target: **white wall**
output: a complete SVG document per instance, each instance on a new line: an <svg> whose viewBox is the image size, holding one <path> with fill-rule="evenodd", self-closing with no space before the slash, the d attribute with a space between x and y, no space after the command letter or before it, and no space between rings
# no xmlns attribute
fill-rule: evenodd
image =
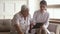
<svg viewBox="0 0 60 34"><path fill-rule="evenodd" d="M0 0L0 19L12 19L14 14L20 11L21 7L21 5L26 4L27 6L27 0Z"/></svg>
<svg viewBox="0 0 60 34"><path fill-rule="evenodd" d="M33 17L34 12L39 9L39 2L42 0L29 0L29 7L31 16Z"/></svg>

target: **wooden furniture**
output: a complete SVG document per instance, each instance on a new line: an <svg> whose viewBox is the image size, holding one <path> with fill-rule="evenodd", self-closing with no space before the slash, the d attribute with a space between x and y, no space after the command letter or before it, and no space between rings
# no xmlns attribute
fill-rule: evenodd
<svg viewBox="0 0 60 34"><path fill-rule="evenodd" d="M50 19L49 22L52 23L60 24L60 19Z"/></svg>

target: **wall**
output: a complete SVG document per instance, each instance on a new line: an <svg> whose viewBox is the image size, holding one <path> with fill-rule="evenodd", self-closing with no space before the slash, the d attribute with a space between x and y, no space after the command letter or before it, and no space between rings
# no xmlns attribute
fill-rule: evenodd
<svg viewBox="0 0 60 34"><path fill-rule="evenodd" d="M33 18L33 13L37 10L39 9L39 4L40 0L0 0L0 19L12 19L14 14L15 14L20 11L21 7L21 5L25 4L29 6L30 13Z"/></svg>
<svg viewBox="0 0 60 34"><path fill-rule="evenodd" d="M12 19L14 14L20 11L21 7L21 5L26 4L27 6L27 0L0 0L0 19Z"/></svg>
<svg viewBox="0 0 60 34"><path fill-rule="evenodd" d="M33 17L34 12L39 9L39 2L42 0L29 0L29 7L31 16Z"/></svg>

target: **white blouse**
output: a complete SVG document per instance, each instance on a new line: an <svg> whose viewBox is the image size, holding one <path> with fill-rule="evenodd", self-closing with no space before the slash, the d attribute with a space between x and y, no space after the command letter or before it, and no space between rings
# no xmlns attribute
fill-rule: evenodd
<svg viewBox="0 0 60 34"><path fill-rule="evenodd" d="M23 18L22 14L18 13L14 16L13 20L15 25L16 24L20 24L21 30L22 32L27 33L28 33L29 28L30 24L30 22L31 16L29 14L26 18L26 20L24 20L24 16Z"/></svg>
<svg viewBox="0 0 60 34"><path fill-rule="evenodd" d="M49 16L49 13L46 11L43 13L42 14L39 10L35 12L34 11L33 20L36 24L36 22L44 23L46 26L47 28L49 24L48 20Z"/></svg>

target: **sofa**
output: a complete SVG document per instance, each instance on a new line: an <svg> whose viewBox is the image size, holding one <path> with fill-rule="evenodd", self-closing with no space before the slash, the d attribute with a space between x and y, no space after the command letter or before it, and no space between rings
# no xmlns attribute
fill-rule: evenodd
<svg viewBox="0 0 60 34"><path fill-rule="evenodd" d="M0 34L10 34L11 23L11 19L0 19Z"/></svg>
<svg viewBox="0 0 60 34"><path fill-rule="evenodd" d="M51 33L52 34L60 34L59 31L60 33L60 24L50 23L48 27L48 29Z"/></svg>
<svg viewBox="0 0 60 34"><path fill-rule="evenodd" d="M13 30L11 19L0 19L0 34L11 34L12 31L10 30ZM60 28L59 30L59 25L57 24L50 23L48 28L51 33L52 34L59 34L60 32L59 33Z"/></svg>

